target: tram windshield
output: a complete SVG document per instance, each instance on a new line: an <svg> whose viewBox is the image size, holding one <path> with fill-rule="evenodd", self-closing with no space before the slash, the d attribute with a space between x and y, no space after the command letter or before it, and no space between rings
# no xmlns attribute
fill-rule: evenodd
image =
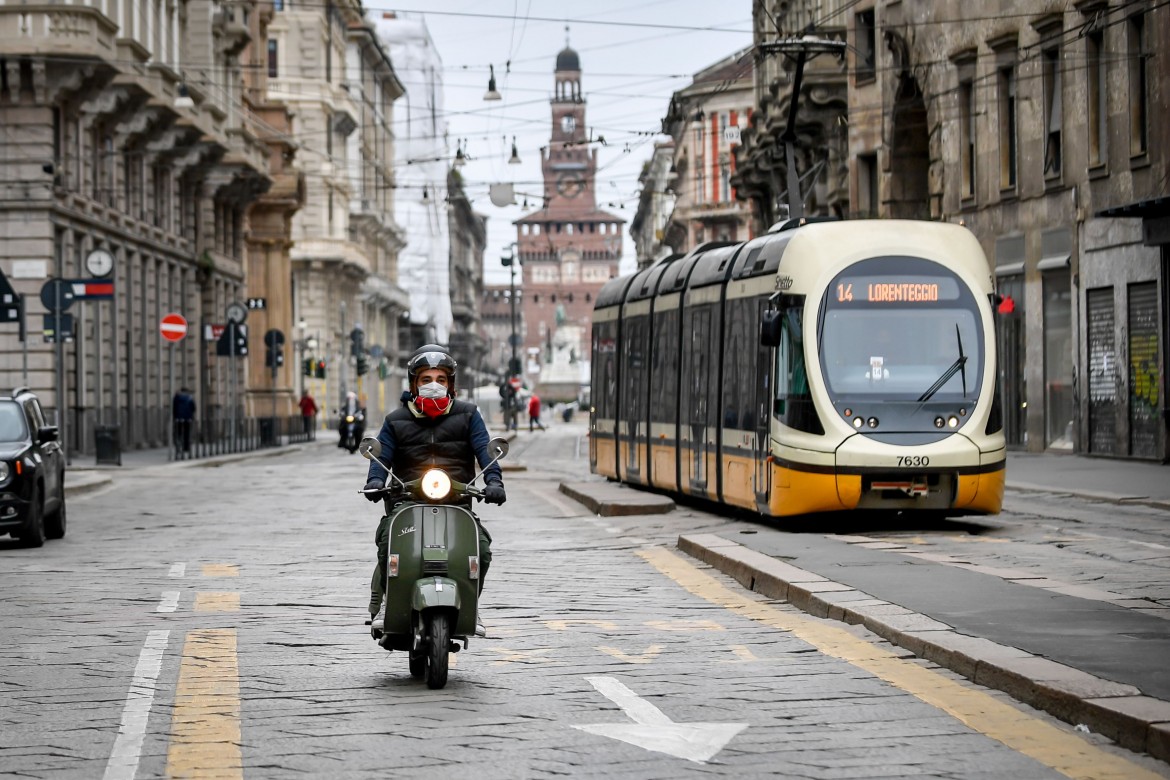
<svg viewBox="0 0 1170 780"><path fill-rule="evenodd" d="M826 295L819 330L820 359L828 390L835 400L858 396L882 396L890 400L917 402L971 400L979 395L985 350L979 310L971 290L956 276L938 264L916 258L888 257L862 261L839 275Z"/></svg>

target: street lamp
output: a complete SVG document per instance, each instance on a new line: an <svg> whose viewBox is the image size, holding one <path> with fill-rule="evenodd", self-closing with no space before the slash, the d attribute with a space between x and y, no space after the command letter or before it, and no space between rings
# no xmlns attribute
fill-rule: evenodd
<svg viewBox="0 0 1170 780"><path fill-rule="evenodd" d="M519 337L517 330L517 299L515 278L517 267L522 263L518 250L518 244L514 242L504 248L512 250L510 254L501 257L502 265L510 268L510 357L507 374L507 379L510 389L508 396L508 424L511 429L516 429L516 410L515 393L516 389L512 383L513 378L517 377L521 372L521 366L517 351L518 347Z"/></svg>

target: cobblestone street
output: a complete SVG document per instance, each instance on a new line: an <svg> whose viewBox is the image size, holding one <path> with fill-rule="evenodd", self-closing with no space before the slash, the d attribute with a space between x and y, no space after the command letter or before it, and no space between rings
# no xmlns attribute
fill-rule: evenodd
<svg viewBox="0 0 1170 780"><path fill-rule="evenodd" d="M363 623L377 511L355 492L364 481L365 462L323 443L295 453L216 467L152 467L118 473L111 488L73 500L68 538L35 551L0 542L1 620L4 626L0 774L10 777L386 777L449 777L456 768L486 777L609 776L957 777L1166 776L1166 765L1122 750L911 656L858 627L817 619L751 592L674 549L679 533L753 530L751 525L687 508L655 516L596 517L555 489L560 478L582 476L581 426L557 425L550 433L522 434L514 443L507 479L509 503L481 510L494 539L495 559L484 595L489 636L457 655L447 689L431 691L409 676L404 653L387 653L371 643ZM956 531L932 529L907 546L958 545ZM1025 556L1026 545L1007 539L985 546L1001 556ZM1120 575L1107 577L1097 587L1132 596ZM1059 576L1077 581L1076 565Z"/></svg>

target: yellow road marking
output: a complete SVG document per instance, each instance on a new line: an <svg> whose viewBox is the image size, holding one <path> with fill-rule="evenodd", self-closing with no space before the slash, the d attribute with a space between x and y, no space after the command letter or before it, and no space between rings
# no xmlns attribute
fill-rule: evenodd
<svg viewBox="0 0 1170 780"><path fill-rule="evenodd" d="M636 553L665 575L693 594L744 617L782 631L790 632L823 653L846 661L946 712L971 728L1071 778L1105 780L1153 780L1160 776L1122 758L1095 747L1079 737L1020 711L985 692L969 688L930 670L899 658L889 651L861 639L838 627L786 612L726 587L682 558L662 548L652 548Z"/></svg>
<svg viewBox="0 0 1170 780"><path fill-rule="evenodd" d="M206 564L202 566L202 576L207 577L239 577L239 566L232 564Z"/></svg>
<svg viewBox="0 0 1170 780"><path fill-rule="evenodd" d="M167 778L234 780L243 780L241 747L240 705L236 631L232 629L208 629L188 632L184 646L176 692L166 770Z"/></svg>
<svg viewBox="0 0 1170 780"><path fill-rule="evenodd" d="M566 619L564 620L554 620L544 621L546 627L551 630L562 631L567 630L570 626L579 625L591 626L605 630L617 630L617 625L611 621L587 619Z"/></svg>
<svg viewBox="0 0 1170 780"><path fill-rule="evenodd" d="M649 664L661 653L662 647L656 644L648 647L644 653L631 655L610 646L598 646L596 649L626 663L643 664Z"/></svg>
<svg viewBox="0 0 1170 780"><path fill-rule="evenodd" d="M240 597L238 592L197 592L193 609L197 612L234 612L240 610Z"/></svg>
<svg viewBox="0 0 1170 780"><path fill-rule="evenodd" d="M724 627L715 621L707 620L653 620L645 622L647 626L665 631L689 632L698 631L726 631Z"/></svg>
<svg viewBox="0 0 1170 780"><path fill-rule="evenodd" d="M755 655L749 647L742 645L732 645L729 649L736 655L736 660L724 659L720 663L741 663L756 662L766 660Z"/></svg>
<svg viewBox="0 0 1170 780"><path fill-rule="evenodd" d="M543 648L526 651L514 650L501 647L492 648L493 652L500 654L502 658L493 662L493 666L508 663L553 663L552 659L541 657L545 654L551 652L552 648Z"/></svg>

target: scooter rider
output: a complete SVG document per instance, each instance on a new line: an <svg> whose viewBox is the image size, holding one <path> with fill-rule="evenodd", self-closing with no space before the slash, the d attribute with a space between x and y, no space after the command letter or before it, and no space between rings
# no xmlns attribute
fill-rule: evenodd
<svg viewBox="0 0 1170 780"><path fill-rule="evenodd" d="M488 453L489 433L476 405L454 399L457 363L443 346L428 344L416 350L407 363L411 400L386 416L378 437L382 450L382 459L392 467L396 477L407 482L420 477L429 468L440 467L455 481L467 483L476 475L476 460L484 468L484 501L502 505L506 500L501 470ZM376 534L378 557L371 583L370 613L375 622L383 606L385 583L384 561L388 550L388 517L383 517ZM479 588L481 592L491 561L491 537L478 521L480 555ZM381 489L388 474L377 460L371 460L365 490ZM382 495L368 492L367 498L372 501L382 500Z"/></svg>

